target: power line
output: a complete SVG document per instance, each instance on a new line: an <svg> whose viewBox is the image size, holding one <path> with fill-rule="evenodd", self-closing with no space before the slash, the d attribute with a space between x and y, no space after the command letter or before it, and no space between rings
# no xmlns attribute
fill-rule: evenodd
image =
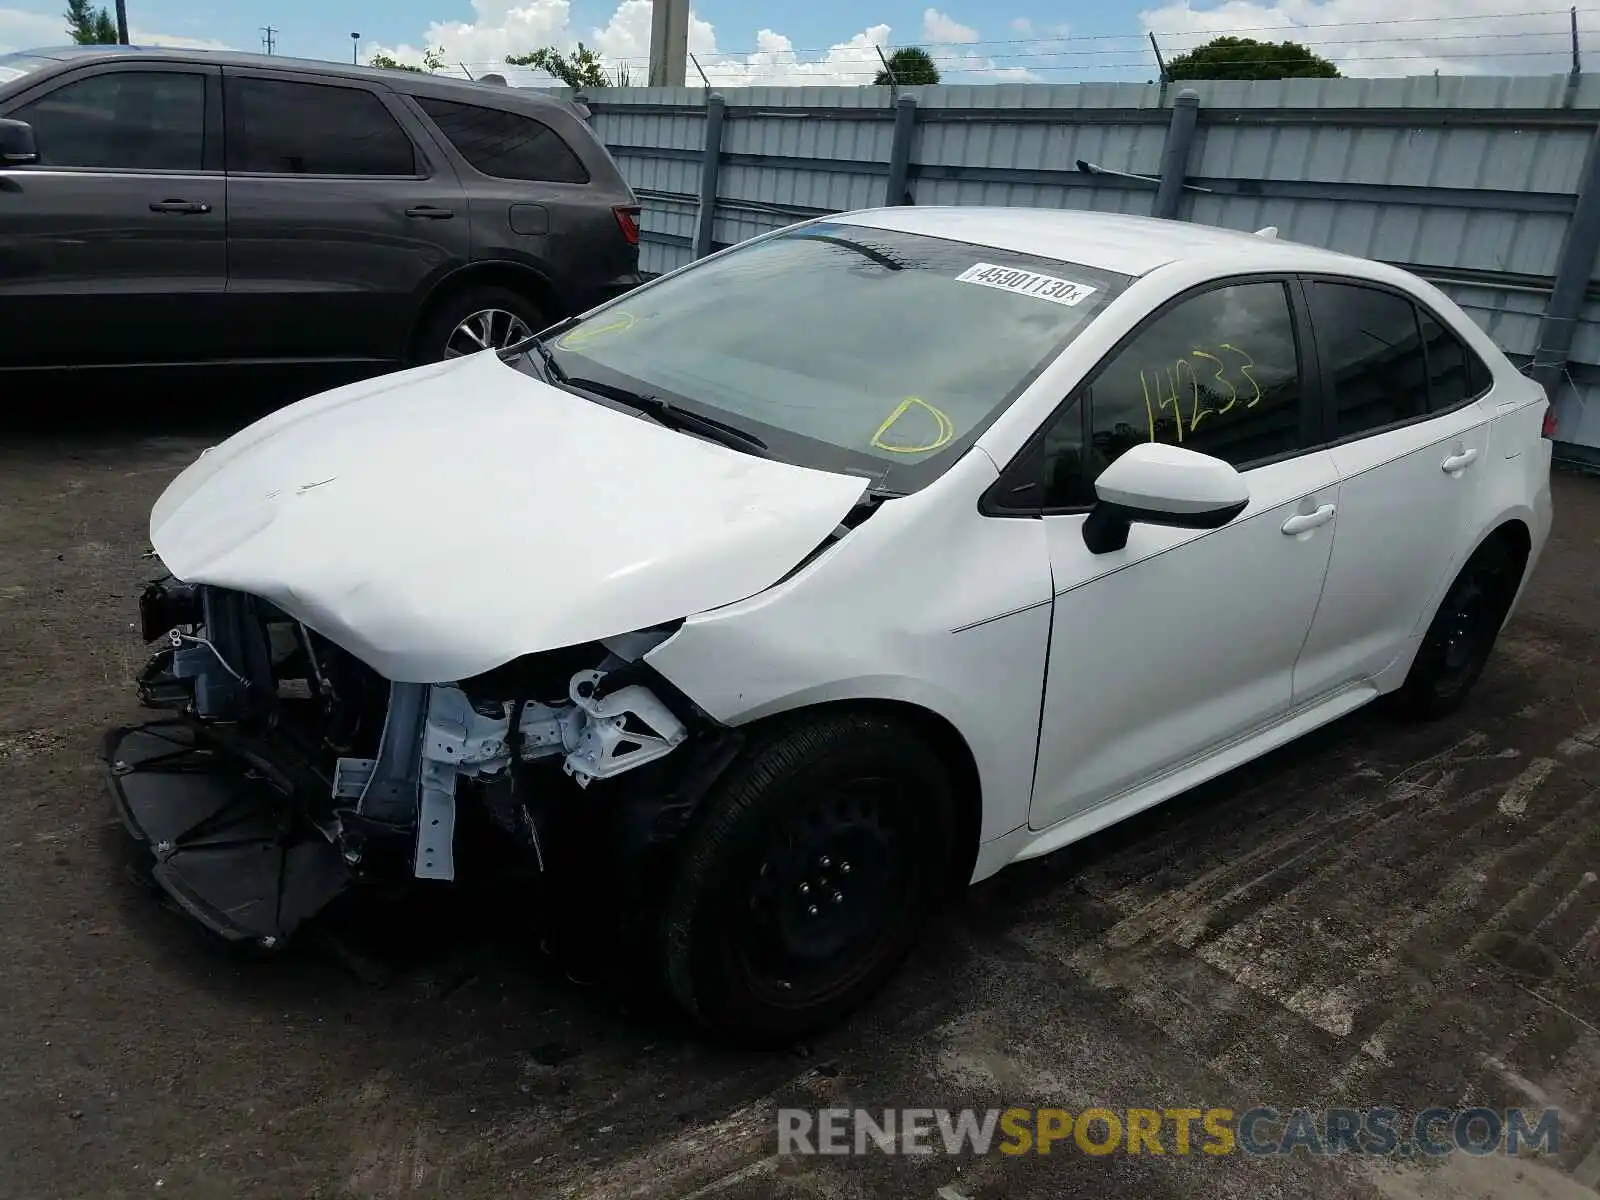
<svg viewBox="0 0 1600 1200"><path fill-rule="evenodd" d="M276 41L275 42L276 35L279 31L270 25L260 27L263 36L262 41L267 55L273 55L275 51Z"/></svg>

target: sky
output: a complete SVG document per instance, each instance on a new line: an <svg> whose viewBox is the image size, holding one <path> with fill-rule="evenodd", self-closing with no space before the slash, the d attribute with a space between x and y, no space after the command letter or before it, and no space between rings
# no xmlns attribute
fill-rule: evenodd
<svg viewBox="0 0 1600 1200"><path fill-rule="evenodd" d="M1570 68L1569 12L1547 0L1489 0L1414 0L1405 7L1383 0L1226 0L1219 4L1176 0L1144 6L1086 0L941 0L937 8L912 0L698 0L691 17L690 48L712 84L868 84L878 67L878 49L917 44L932 52L948 83L1063 82L1152 79L1156 73L1150 33L1168 56L1221 33L1303 43L1336 62L1344 73L1375 76L1430 74L1550 74ZM504 67L504 56L547 45L567 49L580 40L599 51L612 68L628 68L640 84L648 61L651 0L232 0L126 0L134 42L261 50L263 25L274 25L277 54L348 60L354 48L364 62L376 51L416 63L425 47L441 48L453 74L500 70L513 83L549 83L540 73ZM0 0L0 52L63 43L62 0ZM1584 53L1600 65L1600 8L1578 8Z"/></svg>

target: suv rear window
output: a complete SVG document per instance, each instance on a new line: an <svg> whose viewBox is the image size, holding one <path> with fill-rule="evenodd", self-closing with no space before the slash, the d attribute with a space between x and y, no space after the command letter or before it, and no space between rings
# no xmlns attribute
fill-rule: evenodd
<svg viewBox="0 0 1600 1200"><path fill-rule="evenodd" d="M227 162L229 172L326 175L413 176L417 173L414 148L409 137L375 94L360 88L234 76L227 79L226 105L229 124Z"/></svg>
<svg viewBox="0 0 1600 1200"><path fill-rule="evenodd" d="M539 121L523 115L482 106L419 96L414 98L450 142L474 169L492 177L541 182L587 183L590 177L582 162L553 129Z"/></svg>

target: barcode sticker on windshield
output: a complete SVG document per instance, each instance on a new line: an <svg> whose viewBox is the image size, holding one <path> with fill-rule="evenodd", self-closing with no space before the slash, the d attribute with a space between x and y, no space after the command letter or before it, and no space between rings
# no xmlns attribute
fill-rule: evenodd
<svg viewBox="0 0 1600 1200"><path fill-rule="evenodd" d="M975 264L956 277L957 281L972 283L1033 297L1068 306L1075 306L1096 292L1095 287L1043 274L981 262Z"/></svg>

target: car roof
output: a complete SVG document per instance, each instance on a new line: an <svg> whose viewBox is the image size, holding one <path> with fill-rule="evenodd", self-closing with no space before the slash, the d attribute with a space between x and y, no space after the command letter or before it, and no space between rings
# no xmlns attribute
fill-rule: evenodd
<svg viewBox="0 0 1600 1200"><path fill-rule="evenodd" d="M830 220L967 242L1020 253L1033 254L1135 277L1177 261L1227 257L1238 270L1315 270L1319 267L1344 274L1363 261L1322 249L1237 231L1179 221L1081 210L992 207L931 207L903 206L839 214Z"/></svg>
<svg viewBox="0 0 1600 1200"><path fill-rule="evenodd" d="M134 56L153 62L205 63L220 66L264 68L376 82L410 94L450 97L479 104L512 109L539 107L574 111L567 101L529 89L493 85L431 74L283 56L185 47L102 45L72 45L60 47L24 49L15 53L23 57L74 62L123 59Z"/></svg>

